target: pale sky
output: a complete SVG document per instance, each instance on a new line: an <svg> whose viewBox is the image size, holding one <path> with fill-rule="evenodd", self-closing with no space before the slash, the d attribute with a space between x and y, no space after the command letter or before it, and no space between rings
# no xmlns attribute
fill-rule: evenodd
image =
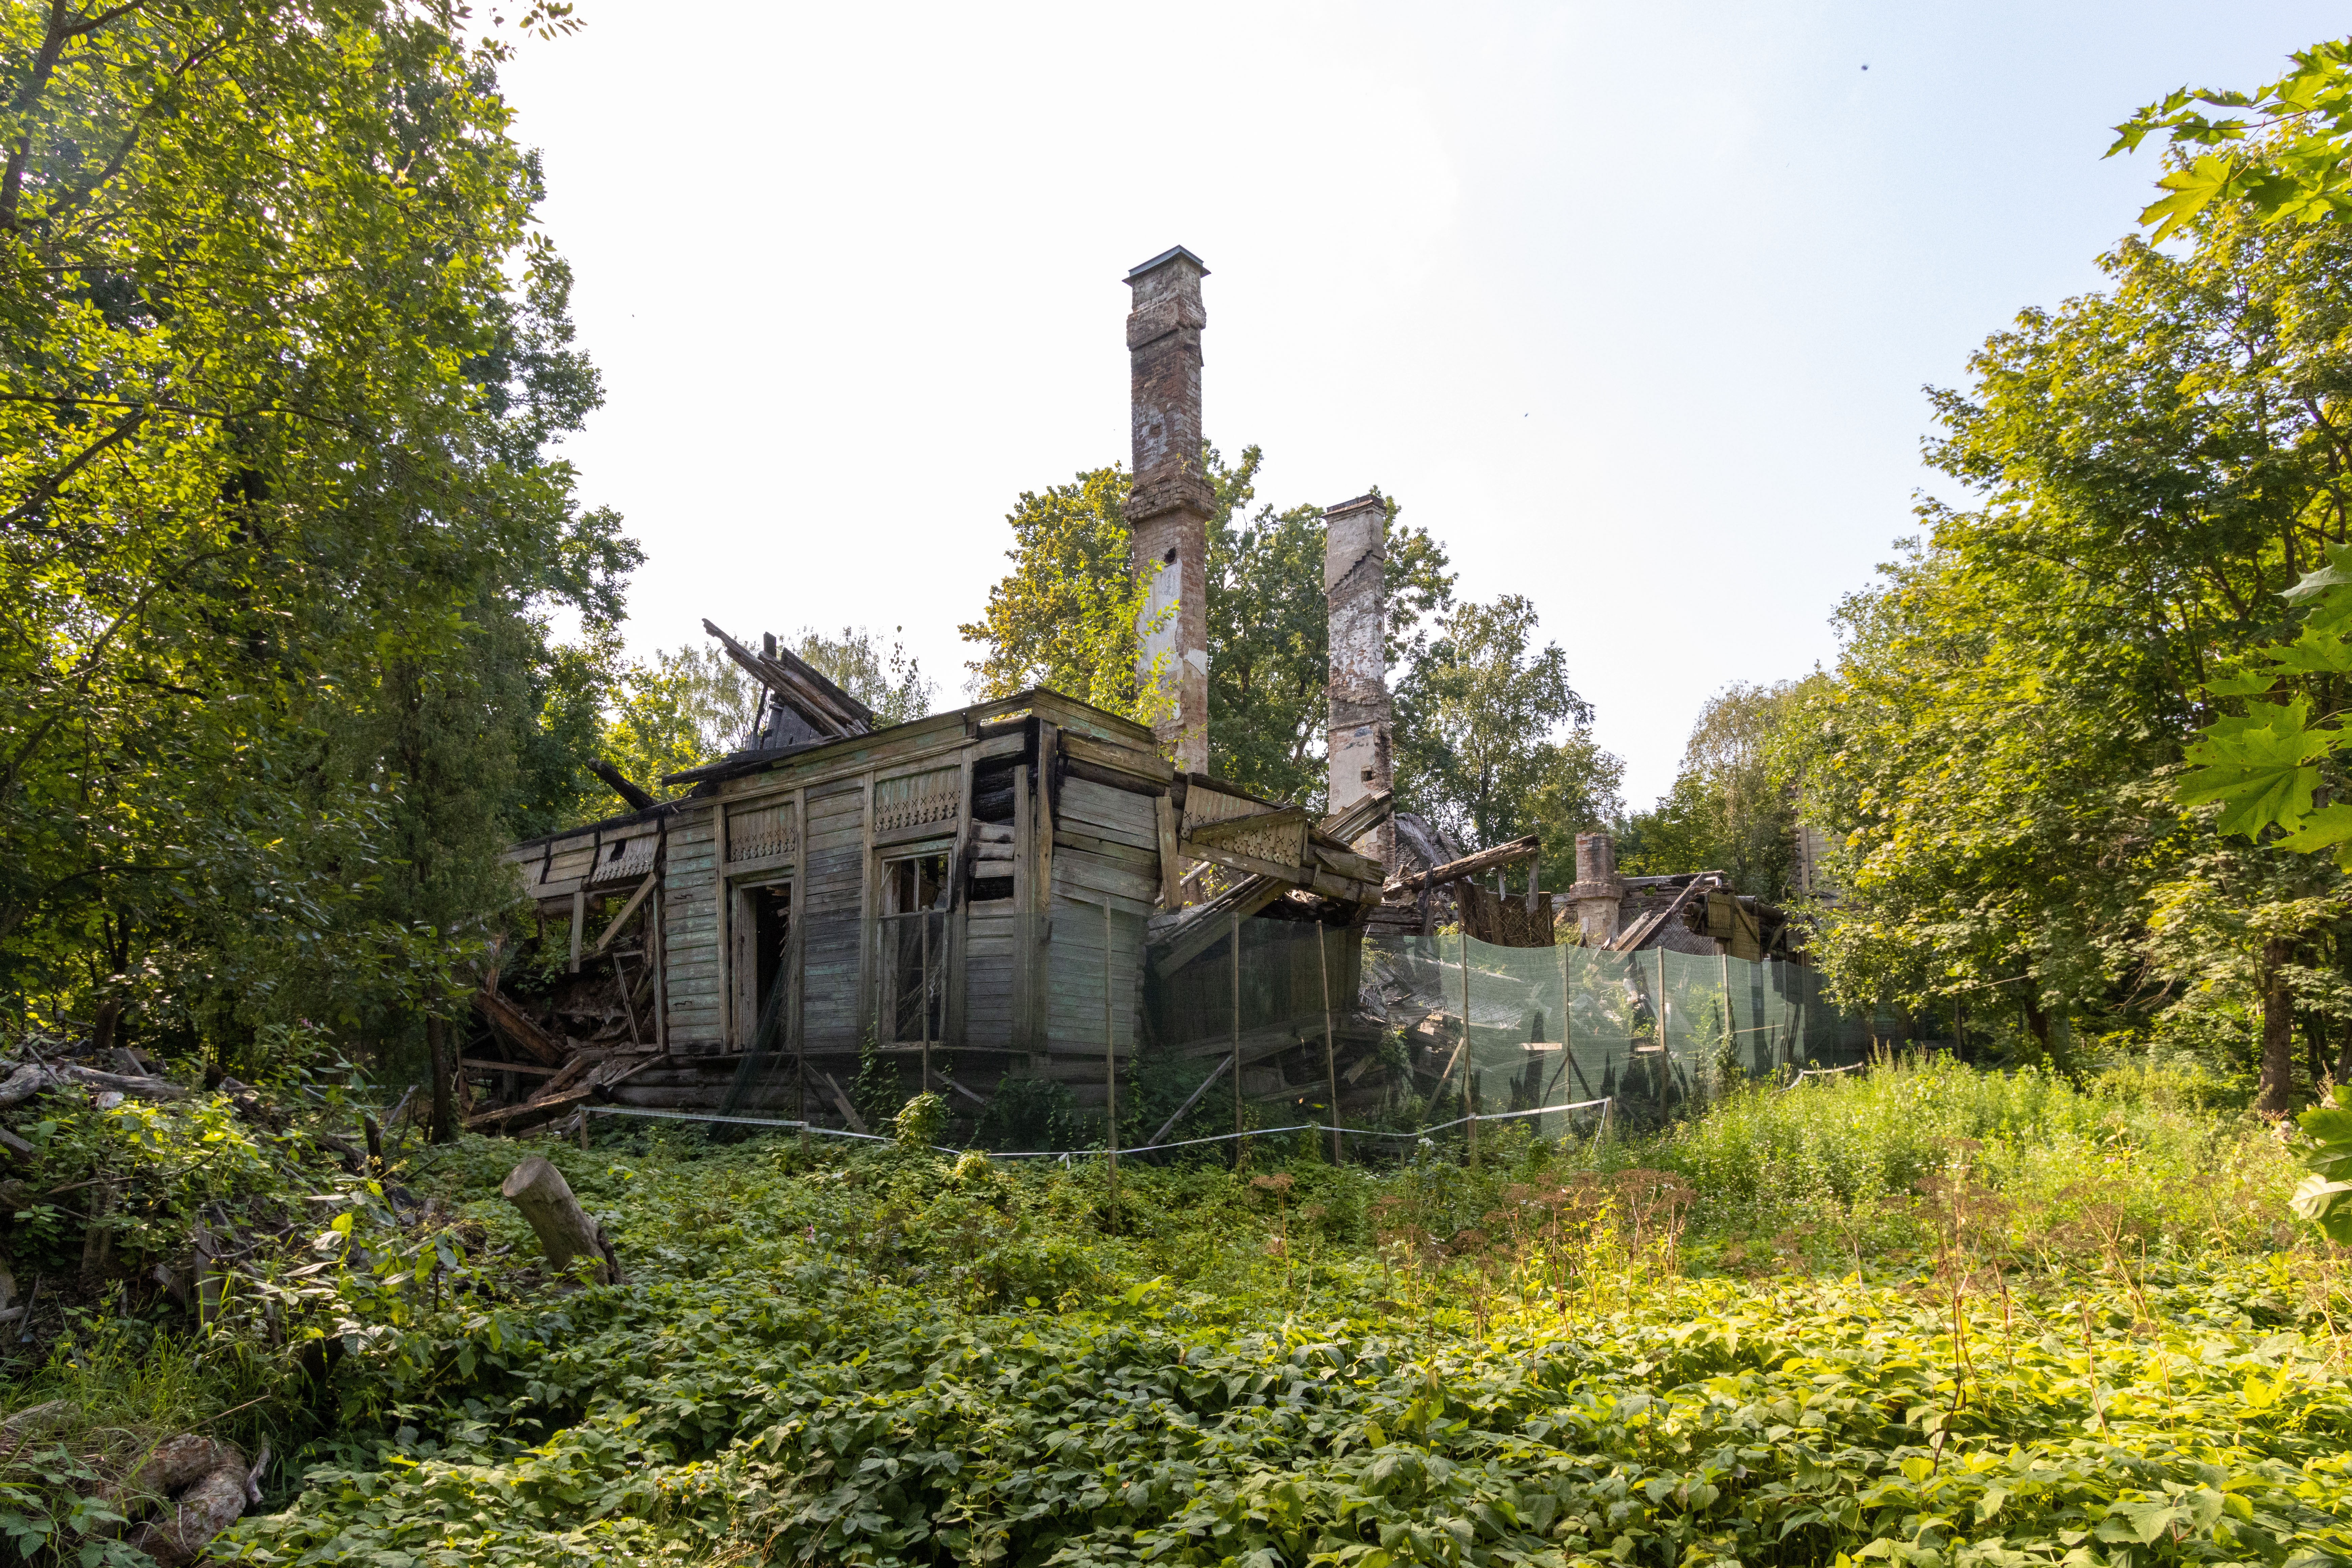
<svg viewBox="0 0 2352 1568"><path fill-rule="evenodd" d="M570 447L587 503L616 506L649 556L631 593L634 650L699 640L702 616L739 631L894 626L955 704L972 650L957 637L1003 569L1014 498L1129 455L1126 270L1177 243L1206 261L1205 428L1225 453L1263 447L1262 500L1330 504L1378 485L1448 545L1466 596L1529 595L1643 806L1666 787L1701 702L1726 683L1796 678L1836 652L1830 615L1913 526L1927 384L1960 384L1970 351L2016 313L2097 286L2094 258L2130 227L2159 169L2152 153L2101 162L2113 123L2174 85L2254 86L2293 49L2347 30L2340 8L2310 4L1761 5L862 6L583 1L581 34L525 46L504 79L550 182L543 225L578 272L575 315L608 400Z"/></svg>

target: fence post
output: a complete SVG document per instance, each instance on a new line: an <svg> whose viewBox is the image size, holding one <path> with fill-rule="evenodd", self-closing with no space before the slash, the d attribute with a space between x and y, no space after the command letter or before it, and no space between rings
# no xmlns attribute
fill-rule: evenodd
<svg viewBox="0 0 2352 1568"><path fill-rule="evenodd" d="M1331 1160L1335 1167L1341 1163L1342 1151L1334 1036L1334 1025L1328 970L1328 930L1318 920L1317 923L1326 1046L1328 1112L1331 1127Z"/></svg>
<svg viewBox="0 0 2352 1568"><path fill-rule="evenodd" d="M930 916L926 912L918 917L919 921L921 1025L922 1031L920 1066L921 1093L928 1096L930 1092L929 1080L931 1037L929 1029L931 995ZM1106 993L1108 998L1108 946L1106 952Z"/></svg>
<svg viewBox="0 0 2352 1568"><path fill-rule="evenodd" d="M1657 1005L1658 1045L1665 1062L1671 1063L1671 1051L1668 1030L1668 1008L1664 963L1665 949L1662 945L1656 950L1657 964L1656 1001Z"/></svg>
<svg viewBox="0 0 2352 1568"><path fill-rule="evenodd" d="M1242 917L1237 911L1234 916L1229 944L1232 977L1232 1039L1231 1069L1233 1083L1234 1147L1233 1166L1238 1171L1244 1159L1241 1040L1242 976Z"/></svg>
<svg viewBox="0 0 2352 1568"><path fill-rule="evenodd" d="M1471 1034L1470 939L1465 921L1459 939L1463 984L1463 1032L1464 1076L1467 1151L1472 1169L1477 1168L1478 1159L1475 1080L1475 1060Z"/></svg>
<svg viewBox="0 0 2352 1568"><path fill-rule="evenodd" d="M1728 967L1729 956L1727 951L1718 955L1721 970L1720 984L1724 1024L1725 1053L1735 1068L1738 1064L1738 1033L1737 1029L1729 984L1730 978Z"/></svg>
<svg viewBox="0 0 2352 1568"><path fill-rule="evenodd" d="M1107 898L1103 906L1104 1021L1107 1072L1108 1205L1112 1234L1118 1233L1118 1135L1117 1124L1117 1065L1115 1016L1112 996L1113 910Z"/></svg>

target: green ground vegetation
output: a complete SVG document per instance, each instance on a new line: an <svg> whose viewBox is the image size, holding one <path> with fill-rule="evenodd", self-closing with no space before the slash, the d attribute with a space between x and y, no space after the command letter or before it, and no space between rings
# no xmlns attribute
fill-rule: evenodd
<svg viewBox="0 0 2352 1568"><path fill-rule="evenodd" d="M178 1194L140 1223L138 1246L200 1223L259 1236L208 1321L123 1282L68 1313L39 1362L9 1366L11 1408L69 1395L79 1416L0 1468L0 1519L23 1548L79 1554L97 1476L158 1434L196 1425L282 1454L267 1504L223 1549L257 1563L947 1562L1846 1563L2322 1563L2352 1552L2346 1256L2286 1211L2298 1162L2273 1127L2216 1102L2210 1079L2142 1064L2087 1079L1985 1075L1946 1064L1737 1093L1696 1121L1649 1140L1550 1142L1489 1129L1476 1166L1433 1146L1396 1171L1329 1166L1309 1147L1262 1142L1243 1167L1103 1170L760 1138L723 1144L673 1124L601 1124L597 1146L543 1145L611 1235L629 1274L613 1287L545 1279L527 1228L494 1194L519 1146L468 1139L383 1182L299 1166L300 1128L266 1134L212 1099L167 1109L57 1110L31 1127L49 1172L135 1168L120 1192ZM18 1268L69 1269L88 1246L58 1196L14 1222Z"/></svg>

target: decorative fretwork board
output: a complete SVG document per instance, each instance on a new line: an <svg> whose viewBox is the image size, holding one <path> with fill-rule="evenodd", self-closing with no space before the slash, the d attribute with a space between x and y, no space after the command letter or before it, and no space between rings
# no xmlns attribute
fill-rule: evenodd
<svg viewBox="0 0 2352 1568"><path fill-rule="evenodd" d="M1281 866L1297 866L1304 857L1304 826L1294 818L1262 831L1237 830L1216 837L1218 847ZM1263 803L1195 784L1187 792L1181 831L1188 838L1201 826L1267 814L1273 809Z"/></svg>
<svg viewBox="0 0 2352 1568"><path fill-rule="evenodd" d="M878 780L874 786L874 829L878 833L889 833L935 823L953 823L961 813L961 771L950 768Z"/></svg>
<svg viewBox="0 0 2352 1568"><path fill-rule="evenodd" d="M654 869L659 837L656 829L647 828L626 839L603 841L597 847L597 861L586 879L591 885L638 880Z"/></svg>
<svg viewBox="0 0 2352 1568"><path fill-rule="evenodd" d="M775 803L737 807L730 811L728 818L728 858L730 863L785 857L797 853L800 838L794 805L788 800Z"/></svg>

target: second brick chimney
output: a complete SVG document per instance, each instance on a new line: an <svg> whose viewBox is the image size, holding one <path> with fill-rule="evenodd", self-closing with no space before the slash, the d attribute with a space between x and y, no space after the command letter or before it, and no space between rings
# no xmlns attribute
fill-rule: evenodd
<svg viewBox="0 0 2352 1568"><path fill-rule="evenodd" d="M1392 788L1391 697L1385 682L1385 530L1388 504L1377 494L1367 494L1328 509L1325 511L1328 679L1328 811L1338 813L1366 795ZM1385 874L1396 870L1393 825L1387 818L1354 845L1359 852L1381 860Z"/></svg>

